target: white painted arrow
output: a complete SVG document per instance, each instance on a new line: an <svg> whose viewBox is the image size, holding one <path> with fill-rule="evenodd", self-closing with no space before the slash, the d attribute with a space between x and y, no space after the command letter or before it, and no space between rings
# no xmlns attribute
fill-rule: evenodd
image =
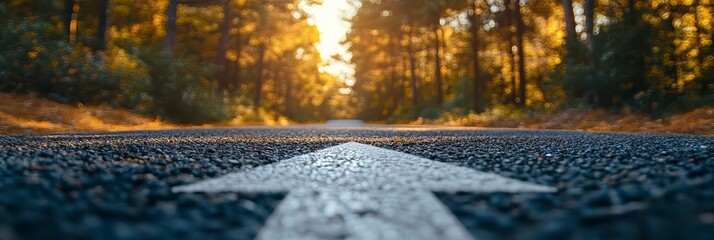
<svg viewBox="0 0 714 240"><path fill-rule="evenodd" d="M276 240L281 239L473 239L468 232L439 200L430 191L507 192L554 192L554 188L520 181L493 174L456 166L373 146L350 142L272 164L257 167L249 171L237 173L188 185L173 188L173 192L289 192L258 235L258 239Z"/></svg>

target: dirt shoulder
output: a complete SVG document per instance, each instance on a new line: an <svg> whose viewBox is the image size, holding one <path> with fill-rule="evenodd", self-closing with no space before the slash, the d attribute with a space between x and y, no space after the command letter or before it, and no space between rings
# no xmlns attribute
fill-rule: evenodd
<svg viewBox="0 0 714 240"><path fill-rule="evenodd" d="M145 117L132 113L126 110L114 109L108 106L88 106L63 104L33 96L0 93L0 134L33 133L60 132L102 131L152 130L173 128L177 126L159 120Z"/></svg>
<svg viewBox="0 0 714 240"><path fill-rule="evenodd" d="M714 136L714 107L696 109L685 113L653 119L642 113L615 114L603 109L572 109L552 114L539 113L520 116L508 116L489 114L472 114L461 117L446 117L435 121L423 120L413 122L419 124L439 124L461 126L496 127L503 128L559 129L568 130L580 130L606 132L636 132L659 133L672 133L706 135Z"/></svg>
<svg viewBox="0 0 714 240"><path fill-rule="evenodd" d="M553 129L619 132L681 133L714 136L714 107L695 109L689 112L653 119L642 113L614 114L609 111L601 109L572 109L552 114L538 113L518 116L492 113L480 114L471 114L467 116L446 116L439 120L417 120L411 124L424 124L510 128ZM185 127L138 115L126 110L114 109L108 106L88 106L63 104L33 96L0 93L0 134L64 132L108 131L152 130L167 129ZM215 126L231 126L246 125L231 122ZM201 127L210 127L214 125L205 125ZM271 125L264 123L260 125Z"/></svg>

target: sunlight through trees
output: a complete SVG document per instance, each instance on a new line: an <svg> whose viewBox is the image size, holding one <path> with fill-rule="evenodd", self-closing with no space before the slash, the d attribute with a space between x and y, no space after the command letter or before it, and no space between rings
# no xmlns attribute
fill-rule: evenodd
<svg viewBox="0 0 714 240"><path fill-rule="evenodd" d="M570 105L634 110L655 114L686 110L714 102L713 3L709 0L575 0L550 1L516 0L111 0L92 1L72 0L11 0L0 4L0 90L7 92L32 93L63 103L104 104L181 123L234 122L286 119L302 122L351 117L393 121L477 113L496 108L512 111L554 112Z"/></svg>

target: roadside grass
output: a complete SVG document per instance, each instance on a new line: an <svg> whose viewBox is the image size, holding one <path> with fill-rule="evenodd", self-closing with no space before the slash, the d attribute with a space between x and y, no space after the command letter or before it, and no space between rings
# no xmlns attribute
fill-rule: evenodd
<svg viewBox="0 0 714 240"><path fill-rule="evenodd" d="M153 130L193 127L223 127L253 125L269 126L293 124L288 119L260 109L257 113L248 107L240 107L235 109L237 117L224 122L197 126L181 125L139 115L126 110L112 108L108 106L98 106L68 105L30 95L23 95L0 93L0 134L67 132ZM480 114L471 113L466 115L444 113L437 119L418 119L409 123L419 125L423 124L436 125L489 127L500 128L556 129L573 130L628 132L672 133L707 135L714 136L714 107L705 107L682 113L653 118L643 113L624 112L616 113L602 109L573 108L553 113L516 111L505 108L495 108Z"/></svg>
<svg viewBox="0 0 714 240"><path fill-rule="evenodd" d="M178 126L156 119L149 118L132 113L128 110L116 109L106 106L85 106L81 104L75 105L64 104L30 95L23 95L0 93L0 134L36 133L59 132L113 131L146 130L154 130L174 128Z"/></svg>
<svg viewBox="0 0 714 240"><path fill-rule="evenodd" d="M440 118L434 120L422 119L415 120L412 124L428 124L458 126L467 126L509 128L550 129L579 130L605 132L637 132L660 133L672 133L706 135L714 135L714 107L705 107L679 114L674 114L656 118L651 118L647 114L632 112L616 113L603 109L573 108L554 113L535 113L513 112L496 109L480 114L471 113L464 116L447 113L442 114Z"/></svg>
<svg viewBox="0 0 714 240"><path fill-rule="evenodd" d="M32 95L25 95L5 93L0 93L0 134L42 133L61 132L103 132L145 130L158 130L178 128L203 128L241 126L268 126L291 125L290 120L272 112L260 109L256 112L251 107L239 106L233 107L236 117L222 122L199 125L182 125L140 115L127 110L113 108L107 105L95 106L86 106L81 104L73 105L60 103Z"/></svg>

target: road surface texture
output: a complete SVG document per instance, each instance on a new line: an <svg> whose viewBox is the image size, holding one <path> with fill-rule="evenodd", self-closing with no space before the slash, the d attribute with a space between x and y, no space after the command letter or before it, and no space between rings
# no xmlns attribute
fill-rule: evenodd
<svg viewBox="0 0 714 240"><path fill-rule="evenodd" d="M0 240L25 239L254 239L286 192L268 193L202 193L172 192L171 188L250 169L348 142L356 142L406 153L432 160L556 188L556 193L502 193L436 192L437 197L476 239L714 239L714 138L701 136L598 133L559 131L368 127L364 128L322 128L312 127L210 129L89 134L12 135L0 136Z"/></svg>

